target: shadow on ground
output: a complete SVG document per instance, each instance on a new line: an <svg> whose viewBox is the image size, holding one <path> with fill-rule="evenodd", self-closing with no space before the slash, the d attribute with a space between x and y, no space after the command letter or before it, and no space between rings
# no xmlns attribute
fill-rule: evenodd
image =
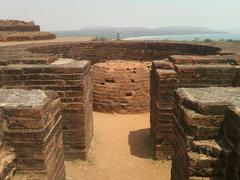
<svg viewBox="0 0 240 180"><path fill-rule="evenodd" d="M148 159L153 159L154 157L153 141L151 140L149 132L149 128L145 128L147 129L141 129L134 131L130 131L128 137L128 143L130 147L130 151L131 155L141 158Z"/></svg>

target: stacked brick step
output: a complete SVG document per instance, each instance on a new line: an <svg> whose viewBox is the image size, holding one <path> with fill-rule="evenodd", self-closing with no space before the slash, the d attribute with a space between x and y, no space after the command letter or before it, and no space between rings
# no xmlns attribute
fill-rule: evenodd
<svg viewBox="0 0 240 180"><path fill-rule="evenodd" d="M232 163L234 158L239 160L239 156L236 152L236 146L230 146L223 134L229 134L229 130L226 130L228 126L223 126L223 124L229 124L226 119L230 119L228 115L225 115L225 112L230 106L239 107L235 97L239 97L240 93L240 88L222 88L218 87L216 88L213 87L209 88L179 88L175 96L173 131L172 176L172 180L185 180L189 179L193 180L204 179L214 179L219 180L223 179L225 180L240 176L235 174L239 173L239 169L240 165L239 161ZM233 124L235 125L234 129L239 130L240 124ZM240 134L235 134L234 139L239 139ZM229 139L233 140L233 136ZM228 121L232 122L232 119Z"/></svg>
<svg viewBox="0 0 240 180"><path fill-rule="evenodd" d="M60 97L62 105L63 125L64 147L66 159L77 158L86 159L93 135L92 114L92 91L91 68L89 61L77 61L70 59L60 59L49 65L9 65L1 68L3 83L3 88L8 89L14 88L31 89L54 90Z"/></svg>
<svg viewBox="0 0 240 180"><path fill-rule="evenodd" d="M61 104L60 100L55 92L46 92L39 90L30 90L32 91L14 89L10 90L0 89L0 108L7 127L4 133L3 140L6 145L13 148L16 155L16 170L14 179L24 179L59 180L65 180L65 170L64 165L63 144L62 127Z"/></svg>
<svg viewBox="0 0 240 180"><path fill-rule="evenodd" d="M206 87L219 86L221 87L238 86L239 82L240 62L239 57L230 55L218 56L196 56L176 55L163 60L153 61L152 65L151 74L151 134L154 138L156 143L155 145L156 149L156 159L163 159L171 155L172 150L170 144L171 144L172 128L171 130L172 123L174 92L178 87Z"/></svg>

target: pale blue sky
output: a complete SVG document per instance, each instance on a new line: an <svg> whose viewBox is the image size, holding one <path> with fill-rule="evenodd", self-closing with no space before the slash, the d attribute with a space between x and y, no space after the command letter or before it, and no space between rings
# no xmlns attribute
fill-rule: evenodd
<svg viewBox="0 0 240 180"><path fill-rule="evenodd" d="M43 30L72 30L90 26L112 26L121 27L138 26L153 27L176 26L194 26L209 27L213 29L228 30L240 29L240 0L0 0L0 19L10 19L33 20L38 24L40 24Z"/></svg>

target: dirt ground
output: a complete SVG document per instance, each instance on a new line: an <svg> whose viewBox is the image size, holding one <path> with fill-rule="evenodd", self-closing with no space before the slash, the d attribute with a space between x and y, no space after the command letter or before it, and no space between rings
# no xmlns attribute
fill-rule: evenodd
<svg viewBox="0 0 240 180"><path fill-rule="evenodd" d="M59 42L66 42L83 41L90 41L94 38L92 37L57 37L56 39L48 40L44 40L28 41L21 41L15 42L17 41L9 42L0 42L0 47L5 46L17 45L28 44L44 43Z"/></svg>
<svg viewBox="0 0 240 180"><path fill-rule="evenodd" d="M171 161L157 161L153 160L153 154L152 143L149 136L149 113L133 115L107 114L94 112L94 138L92 150L88 162L78 161L69 161L65 162L66 168L67 180L170 180Z"/></svg>

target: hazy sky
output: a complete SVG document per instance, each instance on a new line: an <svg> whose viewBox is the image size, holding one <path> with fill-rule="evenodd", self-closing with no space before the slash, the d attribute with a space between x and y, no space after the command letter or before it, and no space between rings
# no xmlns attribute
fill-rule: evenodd
<svg viewBox="0 0 240 180"><path fill-rule="evenodd" d="M72 30L90 26L114 26L118 27L139 26L152 27L175 26L194 26L209 27L214 29L229 30L240 29L240 0L0 0L0 19L9 19L34 20L37 24L41 24L42 30L54 31L52 30Z"/></svg>

